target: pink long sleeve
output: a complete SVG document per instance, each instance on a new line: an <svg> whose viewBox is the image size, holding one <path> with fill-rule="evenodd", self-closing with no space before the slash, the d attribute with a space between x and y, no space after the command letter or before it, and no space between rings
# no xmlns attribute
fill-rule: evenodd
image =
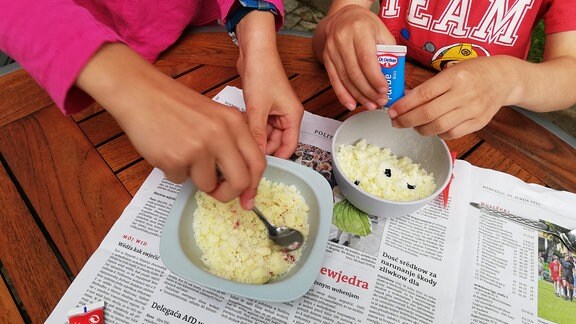
<svg viewBox="0 0 576 324"><path fill-rule="evenodd" d="M2 11L0 15L0 47L34 77L37 82L51 95L55 103L67 113L72 113L84 107L91 99L77 88L71 92L67 99L68 90L72 87L79 72L92 55L103 43L121 41L120 37L108 27L95 20L87 10L71 1L45 1L23 0L16 1L0 0ZM65 104L68 98L70 105Z"/></svg>
<svg viewBox="0 0 576 324"><path fill-rule="evenodd" d="M109 42L123 42L151 62L163 51L177 40L187 25L203 25L224 20L235 0L219 0L215 1L197 0L126 0L122 1L102 0L0 0L0 48L17 61L49 94L60 109L66 114L78 112L92 102L91 98L80 89L74 86L76 78L84 66L102 45ZM280 29L283 19L283 6L281 0L268 0L278 8L281 14L276 21L276 28Z"/></svg>

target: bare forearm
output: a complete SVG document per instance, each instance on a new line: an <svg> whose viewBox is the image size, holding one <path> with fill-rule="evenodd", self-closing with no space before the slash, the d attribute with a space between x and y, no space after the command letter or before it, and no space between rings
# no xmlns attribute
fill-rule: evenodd
<svg viewBox="0 0 576 324"><path fill-rule="evenodd" d="M236 32L239 42L239 46L241 55L256 55L262 58L264 57L264 53L276 53L277 49L275 23L274 15L270 12L258 11L252 11L243 18L238 24L236 28Z"/></svg>
<svg viewBox="0 0 576 324"><path fill-rule="evenodd" d="M150 73L155 73L155 71L150 71L149 64L124 44L116 43L110 43L102 46L81 71L76 82L77 86L84 90L103 106L110 109L113 115L121 112L114 112L115 108L120 106L128 108L132 106L127 104L130 100L130 92L125 90L126 85L134 85L133 80L141 80L150 79Z"/></svg>
<svg viewBox="0 0 576 324"><path fill-rule="evenodd" d="M203 97L198 93L192 91L161 72L126 45L119 43L108 43L101 47L81 71L75 84L88 93L122 124L131 115L137 114L142 111L148 102L164 97L165 101L168 94L181 93Z"/></svg>
<svg viewBox="0 0 576 324"><path fill-rule="evenodd" d="M516 105L535 112L545 112L565 109L576 103L576 58L569 56L562 56L540 63L532 63L512 58L505 59L502 63L509 61L512 68L506 75L511 76L512 81L508 81L511 93L509 104Z"/></svg>

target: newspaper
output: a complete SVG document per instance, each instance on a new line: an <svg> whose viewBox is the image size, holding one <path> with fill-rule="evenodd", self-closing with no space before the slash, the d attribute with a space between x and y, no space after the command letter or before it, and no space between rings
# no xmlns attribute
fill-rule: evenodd
<svg viewBox="0 0 576 324"><path fill-rule="evenodd" d="M183 279L172 273L164 266L159 254L160 233L181 186L168 181L158 169L154 169L52 312L46 323L67 323L66 312L74 308L104 300L106 323L380 323L532 323L547 322L538 315L538 248L543 234L517 223L472 207L471 202L534 220L542 219L569 229L576 228L576 218L569 217L576 208L576 195L522 182L511 175L477 167L457 159L447 205L439 197L417 212L395 220L370 216L371 234L362 237L346 233L333 225L322 268L309 292L298 300L281 303L270 303L248 299L206 288ZM331 139L340 122L306 112L302 124L300 143L293 159L322 173L334 188L335 202L341 199L331 173L330 157ZM228 86L213 99L243 109L242 90Z"/></svg>

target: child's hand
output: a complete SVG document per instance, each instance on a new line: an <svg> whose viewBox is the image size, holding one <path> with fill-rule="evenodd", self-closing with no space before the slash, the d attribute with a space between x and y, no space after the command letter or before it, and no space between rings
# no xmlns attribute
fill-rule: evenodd
<svg viewBox="0 0 576 324"><path fill-rule="evenodd" d="M353 4L344 6L328 16L318 28L314 37L317 53L322 47L322 59L336 95L341 103L350 110L355 109L358 102L370 110L386 104L388 87L377 60L376 44L395 44L394 38L376 15L367 8ZM324 46L319 45L324 39Z"/></svg>
<svg viewBox="0 0 576 324"><path fill-rule="evenodd" d="M217 103L174 81L173 88L183 87L175 91L167 91L168 98L149 98L149 104L135 102L137 108L134 114L115 113L114 116L127 134L134 146L149 163L163 170L167 178L173 182L180 183L190 178L199 189L208 193L219 201L227 202L240 196L242 206L248 209L252 207L252 200L256 195L257 187L266 166L265 158L255 141L241 112L234 108Z"/></svg>
<svg viewBox="0 0 576 324"><path fill-rule="evenodd" d="M244 97L247 109L247 116L249 127L255 140L264 152L281 158L289 158L296 149L300 133L301 122L304 111L303 106L289 83L279 58L274 58L270 55L265 55L254 60L243 60L242 64L244 72L242 74Z"/></svg>
<svg viewBox="0 0 576 324"><path fill-rule="evenodd" d="M236 29L239 41L240 53L237 63L238 70L242 78L242 84L247 111L248 124L254 138L264 153L283 158L289 158L296 149L300 133L301 122L304 111L302 104L292 88L284 70L276 45L276 33L274 27L274 17L271 13L254 11L242 19Z"/></svg>
<svg viewBox="0 0 576 324"><path fill-rule="evenodd" d="M389 114L395 127L413 127L422 135L438 135L445 139L454 139L481 129L489 122L502 106L511 104L511 98L518 93L515 87L519 69L512 67L520 60L509 57L496 56L472 59L464 61L444 70L412 90L390 107Z"/></svg>
<svg viewBox="0 0 576 324"><path fill-rule="evenodd" d="M215 102L163 74L123 44L106 44L94 56L79 75L77 84L91 95L113 116L128 136L136 149L150 164L161 169L169 180L180 184L190 177L198 189L208 193L220 201L226 202L239 197L243 207L248 209L252 208L258 185L266 166L265 158L251 134L242 113L235 109ZM221 180L217 176L217 172L222 174Z"/></svg>

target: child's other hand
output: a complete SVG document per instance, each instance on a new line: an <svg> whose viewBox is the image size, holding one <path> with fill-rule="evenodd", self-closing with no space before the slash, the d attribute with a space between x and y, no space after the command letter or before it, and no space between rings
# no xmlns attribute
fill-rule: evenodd
<svg viewBox="0 0 576 324"><path fill-rule="evenodd" d="M276 45L276 32L274 28L274 16L267 12L253 11L241 20L236 29L239 40L239 57L237 63L237 67L242 79L242 85L247 112L248 124L251 132L259 147L267 154L282 158L289 158L296 149L300 133L300 127L304 109L299 99L292 88L284 70Z"/></svg>
<svg viewBox="0 0 576 324"><path fill-rule="evenodd" d="M445 139L454 139L481 129L488 123L501 107L510 104L510 99L514 94L515 79L519 73L513 67L518 59L502 56L494 57L483 57L464 61L444 70L412 90L390 107L389 114L395 127L407 128L412 127L424 136L437 135Z"/></svg>
<svg viewBox="0 0 576 324"><path fill-rule="evenodd" d="M300 133L301 120L304 113L304 109L286 76L279 58L274 58L268 55L264 55L256 60L246 60L242 63L246 72L242 73L244 97L247 110L247 118L250 130L259 147L267 154L286 159L290 157L296 149Z"/></svg>
<svg viewBox="0 0 576 324"><path fill-rule="evenodd" d="M369 109L375 109L386 104L388 87L377 60L376 49L376 44L395 44L394 38L377 16L367 8L353 4L342 7L326 18L324 31L325 43L322 58L336 95L341 103L350 110L356 109L356 103L360 103Z"/></svg>

